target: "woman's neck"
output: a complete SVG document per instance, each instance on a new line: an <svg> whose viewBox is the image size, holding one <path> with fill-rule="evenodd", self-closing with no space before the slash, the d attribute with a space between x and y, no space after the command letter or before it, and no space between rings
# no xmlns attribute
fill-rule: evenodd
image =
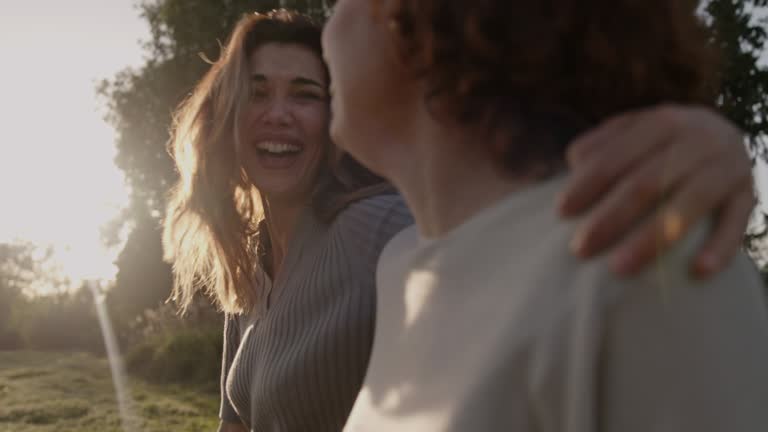
<svg viewBox="0 0 768 432"><path fill-rule="evenodd" d="M412 212L420 233L429 238L440 237L470 219L480 211L494 204L524 185L524 181L514 179L505 173L487 150L487 143L480 140L478 132L459 126L448 126L436 122L429 116L418 123L418 128L412 128L413 133L401 138L405 145L396 148L405 150L396 158L397 162L387 175L403 195Z"/></svg>
<svg viewBox="0 0 768 432"><path fill-rule="evenodd" d="M302 201L290 202L279 200L269 199L269 197L264 197L263 202L266 224L271 245L271 268L272 277L275 278L282 267L289 245L296 231L300 216L307 203Z"/></svg>

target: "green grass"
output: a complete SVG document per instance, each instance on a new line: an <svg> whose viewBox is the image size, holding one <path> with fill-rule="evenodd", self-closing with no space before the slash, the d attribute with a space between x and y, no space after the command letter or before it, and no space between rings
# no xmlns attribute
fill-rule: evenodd
<svg viewBox="0 0 768 432"><path fill-rule="evenodd" d="M23 351L0 352L0 432L123 432L108 364L105 359L82 353L47 353ZM217 426L218 394L211 388L201 388L167 385L154 385L138 380L128 379L131 401L129 424L133 425L131 432L177 431L182 432L215 431Z"/></svg>

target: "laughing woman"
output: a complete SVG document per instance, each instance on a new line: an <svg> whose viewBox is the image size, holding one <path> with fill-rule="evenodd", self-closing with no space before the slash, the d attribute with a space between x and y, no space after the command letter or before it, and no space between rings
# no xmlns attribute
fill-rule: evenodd
<svg viewBox="0 0 768 432"><path fill-rule="evenodd" d="M329 79L320 48L321 27L302 16L286 10L244 17L235 28L223 53L178 112L171 149L181 178L169 204L165 226L165 247L174 268L176 298L182 306L188 305L196 291L204 287L226 315L222 378L221 431L338 431L343 426L363 381L373 340L376 297L375 270L379 254L390 238L413 222L402 200L380 179L334 148L329 137ZM698 185L714 171L722 177L724 187L697 193L697 218L721 208L729 215L714 231L710 252L734 254L749 211L750 189L739 181L749 176L749 167L732 126L718 118L712 124L713 134L700 139L696 121L689 125L666 123L663 109L651 114L627 116L636 129L617 129L609 123L593 132L623 142L638 155L686 150L694 140L717 161L705 167L671 165L681 173L681 184ZM650 196L637 207L635 216L619 211L637 202L631 195L621 194L601 207L607 216L622 214L603 231L586 230L586 253L631 228L658 199ZM566 198L567 207L590 206L606 182L599 176L586 176ZM613 155L611 165L631 164L617 184L647 171L648 163L636 163L629 153ZM639 265L649 258L648 249L631 245ZM679 110L694 119L703 117L696 109ZM659 130L660 136L645 136L643 130ZM383 76L385 69L358 72ZM577 166L592 160L585 156ZM381 132L372 126L370 135Z"/></svg>

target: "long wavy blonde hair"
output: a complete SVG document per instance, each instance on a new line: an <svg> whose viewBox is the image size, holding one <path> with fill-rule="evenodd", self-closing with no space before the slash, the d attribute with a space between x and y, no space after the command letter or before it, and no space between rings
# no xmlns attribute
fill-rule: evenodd
<svg viewBox="0 0 768 432"><path fill-rule="evenodd" d="M236 157L235 144L241 113L247 101L249 81L248 56L261 45L270 42L299 44L313 50L322 60L321 43L321 26L306 16L288 10L279 10L264 14L250 14L242 18L234 29L221 55L176 112L169 148L179 174L178 182L171 191L164 224L163 242L166 260L173 264L174 283L172 298L184 312L191 303L196 293L202 291L211 297L220 309L228 313L242 313L254 307L263 297L262 283L256 276L261 257L269 253L269 239L261 223L264 218L259 192L248 180ZM321 166L312 197L312 206L319 218L328 223L349 203L365 197L392 190L386 183L333 146Z"/></svg>

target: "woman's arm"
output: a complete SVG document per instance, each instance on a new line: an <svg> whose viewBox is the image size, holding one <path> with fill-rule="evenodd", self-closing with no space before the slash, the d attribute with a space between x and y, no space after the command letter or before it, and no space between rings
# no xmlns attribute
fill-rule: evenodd
<svg viewBox="0 0 768 432"><path fill-rule="evenodd" d="M702 220L714 216L715 223L706 243L701 246L692 266L693 273L698 276L709 276L723 269L740 248L749 217L754 206L753 186L750 161L745 150L743 133L722 116L709 109L697 107L663 106L616 116L578 138L570 145L568 157L572 176L561 202L561 212L566 218L590 211L572 245L576 253L585 257L596 255L619 243L613 257L613 268L620 273L636 273L651 264L654 259L682 239L690 228Z"/></svg>

